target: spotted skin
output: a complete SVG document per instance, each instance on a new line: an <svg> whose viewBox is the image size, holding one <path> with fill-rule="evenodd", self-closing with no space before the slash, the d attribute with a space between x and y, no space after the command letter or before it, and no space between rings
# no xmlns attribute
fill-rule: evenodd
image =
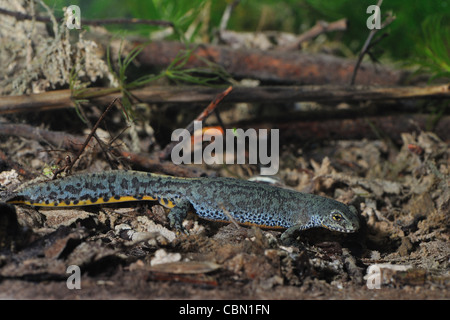
<svg viewBox="0 0 450 320"><path fill-rule="evenodd" d="M25 204L33 206L61 207L95 205L107 203L133 201L156 200L168 208L172 208L168 218L176 229L182 229L182 223L191 205L200 217L209 220L230 222L230 217L238 223L246 225L256 225L264 228L287 229L284 236L291 236L294 231L317 227L321 227L340 232L353 232L359 229L359 221L354 208L332 199L316 195L302 193L261 183L230 178L181 178L136 171L110 171L98 173L73 175L62 179L38 183L27 187L15 193L7 202L15 204Z"/></svg>

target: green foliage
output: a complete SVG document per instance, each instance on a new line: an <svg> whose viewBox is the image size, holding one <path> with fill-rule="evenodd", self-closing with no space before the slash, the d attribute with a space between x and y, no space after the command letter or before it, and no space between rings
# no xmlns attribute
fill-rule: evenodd
<svg viewBox="0 0 450 320"><path fill-rule="evenodd" d="M181 82L185 82L193 84L202 85L214 86L214 83L220 81L221 83L231 81L231 76L223 69L219 66L212 63L207 60L200 57L197 57L207 64L208 68L201 68L197 67L193 68L184 68L189 58L195 50L195 46L194 48L184 50L179 52L176 57L162 74L167 77L167 78L178 83Z"/></svg>
<svg viewBox="0 0 450 320"><path fill-rule="evenodd" d="M131 94L128 90L145 85L160 78L165 77L177 83L181 82L202 85L214 86L214 82L227 82L231 77L221 68L204 59L204 62L208 64L208 68L184 68L196 47L180 51L175 58L167 68L158 74L154 75L153 74L145 75L129 82L127 80L127 70L131 63L145 47L148 43L144 43L133 48L125 57L122 57L122 45L119 49L117 63L117 68L115 68L111 59L109 46L107 49L107 58L108 66L111 72L115 77L119 84L119 89L122 95L122 103L126 111L128 116L132 116L131 101Z"/></svg>
<svg viewBox="0 0 450 320"><path fill-rule="evenodd" d="M407 59L418 55L414 44L419 41L422 35L421 24L428 17L437 13L450 15L450 0L433 1L413 0L406 1L402 0L384 0L380 8L382 19L384 14L390 11L396 16L396 20L383 31L389 33L389 37L383 40L378 47L381 47L388 57L395 59ZM377 4L378 0L363 0L359 1L347 0L334 1L316 0L305 0L312 7L309 11L311 16L315 19L323 19L327 21L331 21L340 18L347 18L350 23L349 29L344 35L342 40L349 45L353 52L357 52L361 47L367 37L368 31L366 25L366 21L369 16L366 12L366 8L370 5Z"/></svg>
<svg viewBox="0 0 450 320"><path fill-rule="evenodd" d="M421 66L421 70L432 74L432 78L430 80L437 78L450 78L450 26L442 22L445 19L449 19L449 17L444 17L440 15L433 15L426 18L422 25L423 37L416 45L419 58L415 62Z"/></svg>
<svg viewBox="0 0 450 320"><path fill-rule="evenodd" d="M198 16L208 0L189 0L191 1L184 0L178 1L156 0L145 1L139 0L126 1L126 3L132 16L137 18L157 20L165 20L170 21L175 24L175 29L179 30L178 35L182 35Z"/></svg>
<svg viewBox="0 0 450 320"><path fill-rule="evenodd" d="M366 12L367 6L377 4L378 0L242 0L234 9L228 25L229 29L237 31L248 31L277 30L296 33L300 33L312 27L318 20L333 21L343 18L347 18L349 22L349 29L343 33L331 33L326 35L329 40L338 39L354 52L355 56L359 52L368 34L366 23L369 16ZM175 23L175 31L171 38L189 42L208 39L212 37L214 29L218 27L225 8L232 0L98 0L94 1L84 0L45 0L49 5L55 9L58 16L58 10L70 4L80 5L82 17L86 19L117 18L133 18L167 20ZM389 36L376 47L383 51L385 57L401 61L422 56L421 49L415 45L420 42L423 36L422 25L429 17L438 14L450 17L450 0L433 0L429 1L419 0L384 0L381 6L382 19L385 13L391 12L396 16L396 20L383 31L389 32ZM147 36L154 31L161 30L162 27L142 25L108 25L108 29L122 33L127 32L132 32ZM448 18L441 20L442 24L448 24ZM185 39L187 34L190 39ZM202 15L210 15L203 18Z"/></svg>
<svg viewBox="0 0 450 320"><path fill-rule="evenodd" d="M115 77L119 84L119 89L122 95L122 103L128 116L130 116L132 112L131 105L132 107L131 99L131 95L129 91L130 87L127 83L127 77L126 73L127 69L131 63L142 50L146 44L142 44L134 48L122 59L122 42L119 49L117 63L118 71L116 72L111 60L110 55L110 47L107 48L107 61L110 71ZM152 79L147 79L149 83Z"/></svg>
<svg viewBox="0 0 450 320"><path fill-rule="evenodd" d="M46 2L50 7L54 8L56 16L63 16L62 8L71 5L76 5L80 6L82 19L130 18L153 20L165 20L174 23L174 31L173 38L185 42L191 39L185 39L185 32L198 16L201 11L209 0L176 0L172 1L162 0L130 0L126 1L118 0L75 0L71 1L63 0L47 0ZM122 34L127 31L136 34L147 36L154 31L161 30L162 27L141 24L117 25L113 24L106 26L109 30L118 32Z"/></svg>
<svg viewBox="0 0 450 320"><path fill-rule="evenodd" d="M162 77L166 77L170 80L177 82L182 82L200 85L213 85L217 81L229 81L230 77L223 69L206 60L203 61L208 64L208 68L202 68L198 67L190 68L184 68L190 57L195 49L195 47L180 51L167 68L157 75L145 75L137 79L127 83L126 71L130 64L148 43L144 43L131 50L125 58L121 58L122 52L122 46L119 50L119 57L117 63L118 71L115 72L110 59L109 47L107 53L108 66L118 81L122 90L127 90L145 85Z"/></svg>

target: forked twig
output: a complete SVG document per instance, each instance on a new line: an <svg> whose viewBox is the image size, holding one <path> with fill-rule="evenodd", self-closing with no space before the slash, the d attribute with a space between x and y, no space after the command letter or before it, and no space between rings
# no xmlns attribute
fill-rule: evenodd
<svg viewBox="0 0 450 320"><path fill-rule="evenodd" d="M395 18L397 17L389 15L380 27L380 29L375 28L370 31L369 35L364 44L358 57L358 59L355 65L352 76L351 80L350 85L354 85L355 83L357 72L359 68L363 58L366 53L370 54L369 51L372 47L383 39L389 34L385 33L376 40L371 44L373 38L378 31L384 28L395 20ZM379 0L377 4L379 8L384 0Z"/></svg>
<svg viewBox="0 0 450 320"><path fill-rule="evenodd" d="M232 91L233 87L231 86L224 91L218 94L202 112L198 115L196 119L191 122L186 128L192 135L194 128L194 121L204 121L211 113L215 111L220 102ZM173 148L179 141L173 141L166 146L159 156L160 160L166 160L171 153Z"/></svg>
<svg viewBox="0 0 450 320"><path fill-rule="evenodd" d="M120 102L119 98L115 98L108 106L99 118L96 123L93 127L90 133L86 139L82 146L78 152L74 160L70 162L66 169L63 170L66 171L70 171L73 167L84 151L86 147L87 146L94 135L98 127L112 107L115 103L118 100L123 109L123 106L121 102ZM57 173L54 173L54 178L56 177Z"/></svg>

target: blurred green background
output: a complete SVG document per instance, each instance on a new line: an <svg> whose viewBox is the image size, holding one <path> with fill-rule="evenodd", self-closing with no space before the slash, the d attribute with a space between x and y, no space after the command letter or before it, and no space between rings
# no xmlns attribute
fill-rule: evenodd
<svg viewBox="0 0 450 320"><path fill-rule="evenodd" d="M390 11L397 19L379 33L388 32L389 36L381 41L374 52L377 59L387 59L399 63L416 64L433 73L435 77L450 76L450 0L384 0L381 7L382 18ZM349 22L349 29L345 32L330 33L326 35L328 41L338 41L356 56L367 38L369 31L366 26L366 22L370 15L366 13L367 6L377 4L377 0L258 0L242 0L233 10L227 29L235 31L253 31L276 30L299 34L309 29L319 20L330 22L346 17ZM185 35L185 41L206 42L210 40L218 27L226 6L234 2L231 0L110 0L45 0L47 4L54 9L56 16L62 16L62 8L72 4L80 6L82 19L123 18L161 19L173 22L181 33ZM161 28L142 25L108 25L108 29L115 32L139 34L145 36ZM170 39L181 39L175 33Z"/></svg>

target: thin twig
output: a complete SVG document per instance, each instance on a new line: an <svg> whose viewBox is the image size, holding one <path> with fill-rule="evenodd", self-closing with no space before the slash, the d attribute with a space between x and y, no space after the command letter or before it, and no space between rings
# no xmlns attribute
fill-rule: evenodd
<svg viewBox="0 0 450 320"><path fill-rule="evenodd" d="M98 137L97 133L94 133L93 137L95 138L98 143L98 144L106 159L112 168L112 165L110 161L110 157L109 157L107 152L105 149L103 141ZM86 123L88 124L91 129L92 127L92 125L89 120L85 113L83 108L80 107L78 110L80 113L83 119L85 119ZM55 176L56 178L56 175Z"/></svg>
<svg viewBox="0 0 450 320"><path fill-rule="evenodd" d="M226 30L229 19L233 10L240 2L240 0L236 0L231 3L228 4L223 14L220 22L219 29L221 31Z"/></svg>
<svg viewBox="0 0 450 320"><path fill-rule="evenodd" d="M171 21L157 20L137 19L133 18L129 19L121 18L112 18L110 19L96 19L86 20L88 19L81 20L82 24L96 26L108 24L141 24L159 26L173 27L174 25ZM50 17L34 16L34 17L30 15L12 11L7 10L0 8L0 14L12 16L17 20L33 20L46 23L51 21ZM59 21L63 21L65 19L60 17Z"/></svg>
<svg viewBox="0 0 450 320"><path fill-rule="evenodd" d="M302 43L306 41L316 37L321 34L329 32L338 31L343 31L347 30L348 21L344 18L334 22L329 23L325 21L317 21L315 25L309 30L297 36L294 42L288 45L282 47L282 49L287 50L292 50L299 49Z"/></svg>
<svg viewBox="0 0 450 320"><path fill-rule="evenodd" d="M218 94L210 104L198 115L196 119L191 122L186 128L192 135L194 128L194 121L204 121L217 107L222 100L232 91L233 87L231 86L224 91ZM160 159L163 160L167 159L171 153L173 148L179 141L174 141L169 143L160 154Z"/></svg>
<svg viewBox="0 0 450 320"><path fill-rule="evenodd" d="M231 86L221 93L218 94L214 99L199 115L195 120L191 122L187 129L191 132L193 131L194 125L194 121L203 121L215 110L218 105L232 90L232 86Z"/></svg>
<svg viewBox="0 0 450 320"><path fill-rule="evenodd" d="M65 172L65 173L69 172L70 168L70 166L72 163L71 157L67 155L64 160L65 160L65 165L62 167L53 171L53 173L52 180L56 179L56 178L61 172Z"/></svg>
<svg viewBox="0 0 450 320"><path fill-rule="evenodd" d="M143 24L147 25L160 26L173 27L174 25L171 21L157 20L139 19L133 18L129 19L123 18L118 18L114 19L112 18L110 19L97 19L85 20L81 20L82 24L91 25L95 26L107 24Z"/></svg>
<svg viewBox="0 0 450 320"><path fill-rule="evenodd" d="M243 229L239 224L231 213L225 208L223 204L219 204L219 206L222 210L224 214L229 220L229 222L234 224L234 226L238 229Z"/></svg>
<svg viewBox="0 0 450 320"><path fill-rule="evenodd" d="M115 103L115 102L119 100L119 102L120 102L119 98L115 98L108 106L106 109L100 117L92 129L78 153L74 160L71 162L66 171L70 171L73 167L76 162L80 157L84 151L87 145L88 144L95 133L98 127L105 117L106 115Z"/></svg>
<svg viewBox="0 0 450 320"><path fill-rule="evenodd" d="M357 73L361 63L364 56L376 43L380 42L383 38L387 36L386 32L385 34L384 34L371 45L371 42L376 33L380 30L384 28L395 20L395 16L389 16L385 21L380 27L380 29L375 28L370 31L369 35L364 44L358 57L358 59L355 65L352 76L351 80L350 85L354 85L355 83ZM379 8L384 0L379 0L377 4Z"/></svg>

